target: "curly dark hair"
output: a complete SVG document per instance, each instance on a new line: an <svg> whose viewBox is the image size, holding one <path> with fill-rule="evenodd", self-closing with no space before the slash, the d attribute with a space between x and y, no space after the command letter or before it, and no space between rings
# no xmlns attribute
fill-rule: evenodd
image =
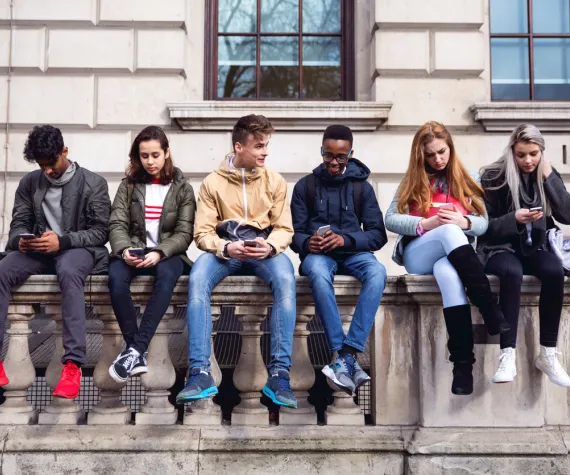
<svg viewBox="0 0 570 475"><path fill-rule="evenodd" d="M50 125L42 125L40 126L34 126L32 130L29 134L24 149L24 156L25 160L32 163L36 163L40 160L47 160L50 165L55 163L65 147L61 130Z"/></svg>
<svg viewBox="0 0 570 475"><path fill-rule="evenodd" d="M163 129L157 126L148 126L141 131L134 140L129 153L130 161L126 171L127 178L129 183L149 183L153 181L153 177L144 169L140 157L140 143L153 140L157 140L160 144L161 148L165 154L169 148L169 141ZM173 179L174 165L172 159L172 153L167 160L166 158L165 164L160 173L160 184L165 185L170 184Z"/></svg>
<svg viewBox="0 0 570 475"><path fill-rule="evenodd" d="M234 126L232 133L232 144L235 148L235 144L239 142L241 145L246 145L249 135L253 135L254 137L259 139L263 135L269 135L275 131L269 119L262 115L251 114L251 115L241 117Z"/></svg>

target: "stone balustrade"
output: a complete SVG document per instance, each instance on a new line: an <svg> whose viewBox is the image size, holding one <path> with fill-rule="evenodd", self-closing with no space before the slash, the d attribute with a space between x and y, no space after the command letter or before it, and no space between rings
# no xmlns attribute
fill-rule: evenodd
<svg viewBox="0 0 570 475"><path fill-rule="evenodd" d="M570 413L567 390L550 384L534 367L533 358L538 352L538 282L532 278L525 278L522 290L522 303L517 352L517 376L513 384L493 385L490 380L497 366L499 352L498 337L487 337L477 310L472 311L476 339L475 390L471 396L456 397L450 393L452 364L447 361L446 334L439 290L433 278L426 276L389 277L373 331L370 335L373 421L376 425L438 427L540 427L548 425L570 425ZM46 372L47 385L54 386L60 374L61 340L61 319L59 286L54 276L35 276L14 291L9 310L8 349L4 363L11 382L5 388L6 401L0 408L0 424L82 424L86 417L76 401L54 399L40 414L25 399L26 390L33 384L34 370L28 347L29 322L33 317L32 305L43 303L56 322L56 350ZM268 410L260 400L267 373L262 357L260 341L262 323L267 317L272 298L269 288L257 278L235 276L224 280L212 293L212 315L218 319L223 305L233 305L241 327L241 353L232 378L242 401L232 410L232 426L269 426ZM172 319L175 307L186 304L188 279L184 276L175 288L170 307L150 345L148 355L149 373L140 378L146 390L146 401L134 418L137 425L174 425L178 419L177 409L169 402L170 390L175 380L175 370L168 352L168 335L184 332L184 321ZM86 300L102 323L102 353L94 371L94 385L100 389L101 399L86 416L90 425L124 425L131 420L129 408L120 401L122 385L115 383L107 374L108 367L121 348L122 338L110 305L106 277L94 276L86 284ZM314 314L314 306L307 278L297 277L297 311L291 384L299 402L298 410L280 409L280 425L316 425L316 413L307 396L316 378L308 353L307 339L310 333L306 328ZM334 392L334 402L327 408L326 421L328 425L364 426L364 416L352 398L341 392ZM184 415L184 426L221 425L221 410L211 399L187 405ZM349 326L361 285L350 277L338 277L334 283L344 327ZM569 368L570 323L567 317L570 301L569 291L561 324L559 347L564 353L562 363ZM134 280L131 289L135 303L144 307L152 291L152 278L141 277ZM215 380L220 383L221 373L213 353L212 369Z"/></svg>

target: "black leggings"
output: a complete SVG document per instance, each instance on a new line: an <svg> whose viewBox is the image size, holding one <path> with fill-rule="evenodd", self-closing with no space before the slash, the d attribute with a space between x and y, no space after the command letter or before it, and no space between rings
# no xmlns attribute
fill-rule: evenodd
<svg viewBox="0 0 570 475"><path fill-rule="evenodd" d="M556 346L563 301L564 281L564 272L560 261L554 254L540 249L529 256L516 255L509 252L502 252L491 257L488 262L485 271L489 274L497 275L500 280L500 303L505 317L511 327L509 332L501 334L500 341L501 348L516 347L517 329L520 306L520 297L523 274L536 276L542 283L539 303L540 331L540 342L542 346L552 347Z"/></svg>

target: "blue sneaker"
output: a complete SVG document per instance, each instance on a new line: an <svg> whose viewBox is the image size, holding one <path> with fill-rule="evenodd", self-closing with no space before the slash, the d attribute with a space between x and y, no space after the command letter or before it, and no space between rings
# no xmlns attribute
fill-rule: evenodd
<svg viewBox="0 0 570 475"><path fill-rule="evenodd" d="M219 392L212 377L209 372L202 371L198 368L192 368L188 379L182 391L177 395L176 400L178 404L197 400L214 396Z"/></svg>
<svg viewBox="0 0 570 475"><path fill-rule="evenodd" d="M353 395L356 388L352 378L355 372L355 365L356 361L352 355L348 354L343 357L337 356L333 363L323 368L322 373L339 389L350 395Z"/></svg>
<svg viewBox="0 0 570 475"><path fill-rule="evenodd" d="M354 384L356 389L357 389L371 379L369 375L363 370L355 358L354 361L354 367L355 371L352 377L352 380Z"/></svg>
<svg viewBox="0 0 570 475"><path fill-rule="evenodd" d="M265 385L262 391L264 395L270 398L277 405L286 407L297 408L297 401L290 386L290 379L288 371L281 370L274 374L269 376Z"/></svg>

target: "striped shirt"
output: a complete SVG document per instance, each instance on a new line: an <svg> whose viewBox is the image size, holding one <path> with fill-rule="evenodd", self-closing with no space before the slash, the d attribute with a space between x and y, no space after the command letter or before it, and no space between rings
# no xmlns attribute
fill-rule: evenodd
<svg viewBox="0 0 570 475"><path fill-rule="evenodd" d="M145 210L146 240L146 248L153 248L157 246L159 242L159 224L164 201L171 184L166 185L162 185L156 180L152 183L146 185Z"/></svg>

